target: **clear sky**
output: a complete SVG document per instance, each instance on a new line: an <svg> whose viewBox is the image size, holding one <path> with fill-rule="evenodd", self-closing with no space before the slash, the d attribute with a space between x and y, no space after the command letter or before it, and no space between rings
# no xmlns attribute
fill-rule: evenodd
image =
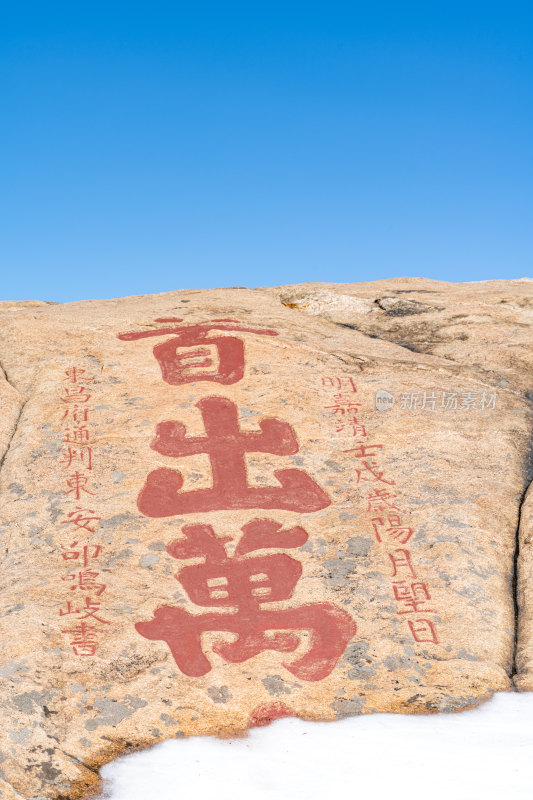
<svg viewBox="0 0 533 800"><path fill-rule="evenodd" d="M80 0L33 2L0 0L0 245L1 299L69 300L228 285L256 286L311 281L358 281L406 275L456 281L533 276L533 2L453 0L340 2L304 0L191 1Z"/></svg>

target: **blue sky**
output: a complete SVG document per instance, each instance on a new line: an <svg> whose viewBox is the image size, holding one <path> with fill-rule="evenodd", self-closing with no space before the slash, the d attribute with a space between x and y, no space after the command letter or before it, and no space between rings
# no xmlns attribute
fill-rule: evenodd
<svg viewBox="0 0 533 800"><path fill-rule="evenodd" d="M1 150L0 241L1 299L73 300L226 285L258 286L309 281L359 281L407 275L456 281L533 276L533 4L529 2L455 2L274 0L162 2L73 1L0 2L0 134Z"/></svg>

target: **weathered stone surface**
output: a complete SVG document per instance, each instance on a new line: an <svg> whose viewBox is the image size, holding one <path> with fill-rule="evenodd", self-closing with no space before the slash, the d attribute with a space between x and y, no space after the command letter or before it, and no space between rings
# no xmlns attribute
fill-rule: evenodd
<svg viewBox="0 0 533 800"><path fill-rule="evenodd" d="M523 691L533 691L533 484L531 484L525 493L521 508L519 530L517 560L517 606L518 618L516 652L516 670L515 681L517 688Z"/></svg>
<svg viewBox="0 0 533 800"><path fill-rule="evenodd" d="M456 285L416 278L360 284L196 291L59 305L35 303L0 303L1 420L0 510L3 566L0 674L2 725L0 798L51 799L85 797L98 783L97 767L121 752L170 737L194 734L231 735L286 714L321 720L374 711L420 712L463 709L513 685L515 641L515 541L521 517L519 688L532 688L531 606L530 501L521 503L530 477L533 280L503 281Z"/></svg>

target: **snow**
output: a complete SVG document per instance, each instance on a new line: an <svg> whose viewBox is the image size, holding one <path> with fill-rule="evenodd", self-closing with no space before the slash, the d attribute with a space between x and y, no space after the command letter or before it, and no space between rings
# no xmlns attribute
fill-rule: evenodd
<svg viewBox="0 0 533 800"><path fill-rule="evenodd" d="M148 750L118 759L102 768L105 790L100 800L173 800L192 797L196 800L317 800L343 794L350 799L369 796L377 800L416 800L427 797L436 800L519 800L533 797L533 694L501 693L477 709L460 713L417 716L386 714L363 715L331 723L310 723L295 719L282 719L266 727L251 730L246 738L224 740L208 737L169 740Z"/></svg>

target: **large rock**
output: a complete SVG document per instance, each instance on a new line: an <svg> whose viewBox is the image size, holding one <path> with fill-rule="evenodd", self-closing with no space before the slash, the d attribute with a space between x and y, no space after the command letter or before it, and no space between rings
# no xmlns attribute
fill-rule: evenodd
<svg viewBox="0 0 533 800"><path fill-rule="evenodd" d="M84 798L98 783L97 767L122 752L172 737L195 734L233 735L287 714L322 721L358 713L451 711L473 706L498 690L533 688L531 502L522 503L530 476L533 280L453 284L415 278L360 284L319 284L251 290L238 288L64 304L0 303L1 418L2 622L1 634L2 800ZM518 521L522 528L517 593L515 564ZM515 594L522 616L515 620Z"/></svg>

